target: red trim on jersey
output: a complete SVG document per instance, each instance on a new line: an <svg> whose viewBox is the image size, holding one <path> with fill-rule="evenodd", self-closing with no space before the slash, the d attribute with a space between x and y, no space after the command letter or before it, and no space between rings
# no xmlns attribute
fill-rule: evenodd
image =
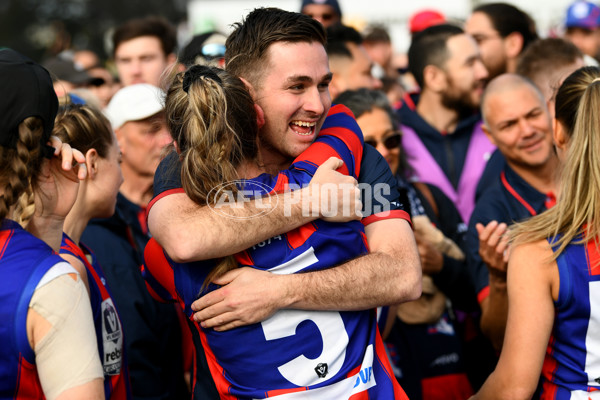
<svg viewBox="0 0 600 400"><path fill-rule="evenodd" d="M503 185L515 199L521 203L528 211L532 216L536 216L538 214L537 213L529 203L519 195L516 191L508 182L506 178L505 173L503 170L500 175L501 181Z"/></svg>
<svg viewBox="0 0 600 400"><path fill-rule="evenodd" d="M364 244L367 250L370 252L370 248L368 242L367 237L365 232L359 231L361 232L359 232L362 238Z"/></svg>
<svg viewBox="0 0 600 400"><path fill-rule="evenodd" d="M357 365L357 367L349 372L346 376L345 378L348 378L353 376L359 373L362 368L362 365Z"/></svg>
<svg viewBox="0 0 600 400"><path fill-rule="evenodd" d="M490 288L489 285L485 287L477 294L477 299L480 304L488 297L490 292Z"/></svg>
<svg viewBox="0 0 600 400"><path fill-rule="evenodd" d="M282 174L279 174L277 178L276 182L272 190L269 194L282 193L286 190L289 183L289 179L286 175Z"/></svg>
<svg viewBox="0 0 600 400"><path fill-rule="evenodd" d="M146 208L146 215L145 219L147 220L148 216L148 214L153 205L159 200L169 195L174 194L182 193L186 194L183 188L173 188L175 189L170 189L163 192L159 194L150 201Z"/></svg>
<svg viewBox="0 0 600 400"><path fill-rule="evenodd" d="M600 254L599 250L596 245L596 240L592 240L587 243L586 250L586 254L588 261L588 268L590 276L596 276L600 275Z"/></svg>
<svg viewBox="0 0 600 400"><path fill-rule="evenodd" d="M147 207L140 206L140 210L138 210L137 214L137 218L143 233L146 235L148 234L147 213Z"/></svg>
<svg viewBox="0 0 600 400"><path fill-rule="evenodd" d="M177 316L180 327L182 340L181 347L183 355L183 368L184 372L191 372L195 364L195 348L191 330L190 330L186 320L187 319L184 313L183 308L175 304L174 307L176 311Z"/></svg>
<svg viewBox="0 0 600 400"><path fill-rule="evenodd" d="M309 163L318 166L322 165L326 161L331 157L341 158L338 152L333 149L332 147L325 143L321 142L315 142L294 161L301 161ZM336 170L343 175L350 175L349 171L345 162L341 167Z"/></svg>
<svg viewBox="0 0 600 400"><path fill-rule="evenodd" d="M407 92L406 91L402 97L402 104L403 104L413 111L416 110L416 106L414 102L411 97L411 93Z"/></svg>
<svg viewBox="0 0 600 400"><path fill-rule="evenodd" d="M556 206L556 197L553 192L548 192L546 195L545 206L547 209L552 208L555 204Z"/></svg>
<svg viewBox="0 0 600 400"><path fill-rule="evenodd" d="M335 137L342 141L353 156L354 160L355 168L352 174L355 178L359 176L363 151L363 144L359 136L351 129L336 126L328 128L322 130L319 136L324 135ZM326 158L317 163L309 152L310 157L305 157L320 165L322 162L326 161ZM339 156L337 152L333 148L332 150L337 154L332 154L329 156ZM341 173L349 176L350 172L344 172L337 170ZM317 144L322 144L317 142L318 143L314 143L312 147Z"/></svg>
<svg viewBox="0 0 600 400"><path fill-rule="evenodd" d="M146 245L144 252L144 260L152 260L153 265L163 264L165 267L153 268L151 270L151 274L156 281L160 282L166 291L172 295L172 294L176 293L176 286L175 284L173 270L170 264L166 258L162 248L154 238L151 238ZM160 301L164 301L168 299L162 299L154 290L150 290L150 292L154 298ZM147 288L151 289L148 284L146 284ZM142 263L142 268L146 268L145 267Z"/></svg>
<svg viewBox="0 0 600 400"><path fill-rule="evenodd" d="M299 392L307 391L309 389L306 387L297 387L299 388L287 389L277 389L265 392L265 396L266 398L273 397L280 395L292 393Z"/></svg>
<svg viewBox="0 0 600 400"><path fill-rule="evenodd" d="M555 359L552 355L555 340L553 334L550 338L542 368L542 375L545 379L542 387L542 391L540 396L540 400L553 400L556 398L557 390L557 386L553 383L555 378L555 373L558 365Z"/></svg>
<svg viewBox="0 0 600 400"><path fill-rule="evenodd" d="M234 256L236 260L240 265L247 266L254 266L255 264L252 258L247 250L238 253Z"/></svg>
<svg viewBox="0 0 600 400"><path fill-rule="evenodd" d="M352 112L347 106L340 104L336 104L329 109L328 115L333 115L342 113L350 116L354 118L355 118L354 114Z"/></svg>
<svg viewBox="0 0 600 400"><path fill-rule="evenodd" d="M295 249L303 245L317 229L313 223L308 223L290 232L288 232L286 236L288 244L291 249Z"/></svg>
<svg viewBox="0 0 600 400"><path fill-rule="evenodd" d="M19 353L19 369L15 392L13 398L14 400L27 399L43 399L45 398L39 379L36 366L28 361Z"/></svg>
<svg viewBox="0 0 600 400"><path fill-rule="evenodd" d="M394 390L394 400L408 400L408 397L396 379L394 374L387 354L380 333L378 326L376 330L375 347L375 356L374 364L377 360L383 368L383 370L387 376L387 378L393 386ZM372 311L376 314L376 309ZM354 399L353 395L350 399Z"/></svg>
<svg viewBox="0 0 600 400"><path fill-rule="evenodd" d="M14 233L14 229L6 229L8 230L4 230L0 231L0 242L2 243L2 247L0 251L0 259L2 258Z"/></svg>
<svg viewBox="0 0 600 400"><path fill-rule="evenodd" d="M404 219L409 223L412 229L412 224L411 219L409 215L406 211L402 210L392 210L390 211L386 211L371 215L362 219L361 221L364 226L366 226L374 222L390 219Z"/></svg>
<svg viewBox="0 0 600 400"><path fill-rule="evenodd" d="M65 245L60 248L68 251L75 255L84 265L86 269L88 274L90 274L96 283L98 287L101 294L102 300L104 300L111 297L102 280L94 268L88 260L84 250L80 247L73 241L65 236Z"/></svg>
<svg viewBox="0 0 600 400"><path fill-rule="evenodd" d="M100 292L101 297L103 301L111 297L105 285L95 269L89 261L83 248L82 248L69 238L65 236L64 241L65 245L61 246L61 250L64 250L74 255L83 263L88 275L93 279ZM112 400L123 399L127 399L127 384L128 377L124 368L128 368L123 362L119 374L115 375L108 375L104 377L105 383L109 385L110 391L110 397ZM149 288L147 284L145 285Z"/></svg>
<svg viewBox="0 0 600 400"><path fill-rule="evenodd" d="M350 128L342 126L333 126L321 130L319 136L324 135L332 136L340 139L353 154L358 154L358 152L362 152L363 144L360 139L360 135L357 132ZM361 161L360 157L357 161ZM350 117L354 118L353 116Z"/></svg>
<svg viewBox="0 0 600 400"><path fill-rule="evenodd" d="M237 400L237 398L229 393L231 385L224 376L224 371L220 364L218 363L214 354L211 350L204 332L200 327L197 322L193 322L199 334L206 357L207 363L213 379L221 400Z"/></svg>
<svg viewBox="0 0 600 400"><path fill-rule="evenodd" d="M145 282L146 288L151 295L151 297L155 300L160 302L164 302L166 300L159 295L155 292L151 285L147 282ZM142 274L145 270L145 268L143 264L142 263L141 269Z"/></svg>

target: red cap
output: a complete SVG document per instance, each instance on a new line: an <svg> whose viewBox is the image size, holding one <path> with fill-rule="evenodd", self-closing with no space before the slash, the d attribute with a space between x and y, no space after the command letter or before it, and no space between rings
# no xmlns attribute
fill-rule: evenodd
<svg viewBox="0 0 600 400"><path fill-rule="evenodd" d="M421 31L431 26L441 24L447 21L445 17L442 13L434 10L424 10L416 13L411 16L409 23L410 33L413 34Z"/></svg>

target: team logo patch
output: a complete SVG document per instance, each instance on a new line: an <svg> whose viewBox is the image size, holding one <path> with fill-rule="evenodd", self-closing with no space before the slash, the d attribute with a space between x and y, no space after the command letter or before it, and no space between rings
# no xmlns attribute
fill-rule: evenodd
<svg viewBox="0 0 600 400"><path fill-rule="evenodd" d="M103 348L102 361L105 375L119 375L121 368L123 355L122 351L123 347L123 336L121 324L111 298L106 298L102 303L102 326Z"/></svg>
<svg viewBox="0 0 600 400"><path fill-rule="evenodd" d="M319 378L324 378L328 373L328 367L327 363L319 363L315 368L315 372L316 372Z"/></svg>

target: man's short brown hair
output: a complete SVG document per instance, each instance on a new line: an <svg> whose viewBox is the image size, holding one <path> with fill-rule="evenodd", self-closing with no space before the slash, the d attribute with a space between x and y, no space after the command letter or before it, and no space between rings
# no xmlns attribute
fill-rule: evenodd
<svg viewBox="0 0 600 400"><path fill-rule="evenodd" d="M271 44L278 42L298 43L303 42L317 42L326 45L326 38L324 30L320 23L308 16L299 13L286 11L275 8L257 8L248 14L242 22L234 24L234 30L227 39L225 57L226 68L230 73L246 79L254 85L258 85L264 69L267 51Z"/></svg>
<svg viewBox="0 0 600 400"><path fill-rule="evenodd" d="M160 41L165 57L175 52L177 42L175 29L168 21L163 18L154 16L132 19L119 26L112 35L113 43L113 57L119 45L126 41L145 36L150 36L155 37Z"/></svg>

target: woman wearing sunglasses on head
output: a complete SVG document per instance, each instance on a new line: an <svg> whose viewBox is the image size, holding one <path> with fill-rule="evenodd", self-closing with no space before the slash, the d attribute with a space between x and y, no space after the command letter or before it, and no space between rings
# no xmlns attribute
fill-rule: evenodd
<svg viewBox="0 0 600 400"><path fill-rule="evenodd" d="M402 376L399 380L410 399L459 399L467 397L473 391L465 373L459 337L455 330L456 322L451 317L454 311L446 307L446 296L451 300L455 309L468 310L475 306L475 294L461 282L467 282L463 252L457 244L463 244L464 223L452 202L435 186L407 181L408 166L403 157L401 145L402 133L398 128L399 124L384 92L368 89L345 91L336 98L336 103L345 105L354 113L358 124L364 135L364 141L381 153L396 176L401 193L401 200L410 210L423 270L423 296L417 301L400 305L397 310L390 309L387 331L380 326L383 333L390 332L386 340L397 352L396 366L401 370ZM449 352L457 355L452 362L436 366L434 360ZM374 150L369 146L365 146L365 152ZM399 318L393 317L394 312Z"/></svg>

